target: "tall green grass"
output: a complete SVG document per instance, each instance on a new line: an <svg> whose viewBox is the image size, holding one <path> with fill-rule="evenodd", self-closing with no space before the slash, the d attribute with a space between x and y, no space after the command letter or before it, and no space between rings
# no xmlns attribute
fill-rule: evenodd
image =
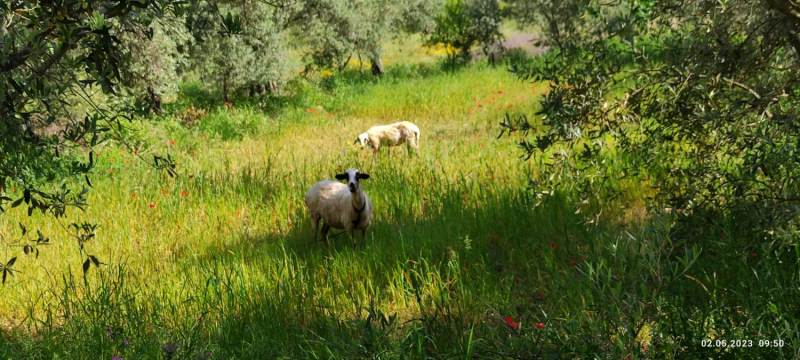
<svg viewBox="0 0 800 360"><path fill-rule="evenodd" d="M266 108L257 102L214 103L199 84L188 84L170 111L175 115L189 106L203 107L210 113L190 128L170 116L134 125L128 132L145 160L152 153L170 153L180 162L180 176L174 179L147 166L142 159L111 143L102 148L88 211L69 213L70 221L95 221L101 225L87 249L106 264L83 275L78 248L52 218L15 211L4 213L0 233L19 238L18 222L53 237L55 242L36 259L21 256L17 273L2 290L0 312L0 358L125 359L186 358L275 358L585 358L659 357L668 354L696 357L795 357L798 346L797 311L797 254L784 252L796 239L780 244L753 243L749 248L729 248L749 241L730 238L692 247L672 236L670 214L647 214L641 204L646 190L636 183L621 183L626 195L606 211L608 225L591 224L561 193L542 200L526 188L539 177L539 163L519 161L513 139L496 139L498 124L506 113L532 115L544 86L518 81L503 68L477 64L449 73L432 65L393 65L380 80L354 72L291 84L293 93ZM375 217L364 247L353 248L346 234L336 236L328 246L311 241L310 225L301 197L313 183L354 166L373 176L361 184L375 205ZM402 120L414 121L423 131L419 152L394 147L377 155L349 144L368 127ZM726 349L701 347L700 339L756 340L754 348ZM783 348L757 346L764 339L784 339ZM722 234L730 225L714 224Z"/></svg>

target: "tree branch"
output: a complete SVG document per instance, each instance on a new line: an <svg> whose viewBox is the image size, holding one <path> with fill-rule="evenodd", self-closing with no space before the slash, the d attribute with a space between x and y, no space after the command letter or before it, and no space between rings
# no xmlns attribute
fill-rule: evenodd
<svg viewBox="0 0 800 360"><path fill-rule="evenodd" d="M800 5L797 1L793 0L765 0L769 7L783 14L791 19L796 25L800 25Z"/></svg>

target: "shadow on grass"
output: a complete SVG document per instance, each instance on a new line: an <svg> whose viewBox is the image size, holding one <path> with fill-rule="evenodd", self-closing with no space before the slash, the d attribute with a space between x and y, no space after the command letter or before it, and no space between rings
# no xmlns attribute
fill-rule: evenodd
<svg viewBox="0 0 800 360"><path fill-rule="evenodd" d="M570 251L591 238L591 234L574 226L580 219L560 198L534 211L527 193L515 190L486 192L478 207L465 200L464 190L459 183L444 185L435 192L422 192L420 201L396 202L380 197L377 184L370 192L376 205L376 215L364 246L354 248L346 233L331 240L328 246L311 242L310 222L304 208L298 207L290 216L303 219L285 235L274 233L243 234L222 247L208 248L199 262L203 269L213 269L208 281L231 282L223 296L226 309L211 336L213 342L225 350L225 356L240 358L293 357L372 357L383 351L414 351L427 356L446 357L464 353L470 341L463 330L477 325L476 333L487 337L506 336L505 329L479 323L488 308L456 309L457 305L475 304L475 299L458 298L469 292L477 294L496 294L510 278L533 279L542 275L529 272L530 265L555 242L564 254L564 262ZM419 320L388 330L366 312L370 301L399 295L413 299L415 290L426 308L427 316L409 308L405 318L429 318L424 325ZM427 287L451 287L456 278L462 290L448 295L454 303L438 304L454 308L434 310L438 291ZM242 267L263 269L266 281L243 281ZM414 283L413 276L420 276L420 283ZM399 303L407 300L393 298Z"/></svg>

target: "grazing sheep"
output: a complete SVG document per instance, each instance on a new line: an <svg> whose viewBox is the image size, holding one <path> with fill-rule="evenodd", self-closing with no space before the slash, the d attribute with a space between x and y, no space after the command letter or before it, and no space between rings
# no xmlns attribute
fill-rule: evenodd
<svg viewBox="0 0 800 360"><path fill-rule="evenodd" d="M357 242L353 231L360 228L362 232L361 240L364 244L367 229L370 227L373 214L373 206L367 195L360 186L359 180L369 179L370 175L361 173L357 169L351 168L346 170L344 174L336 174L336 180L347 180L347 185L336 181L324 180L313 185L306 194L304 200L312 221L313 240L317 241L317 232L319 220L323 219L323 225L321 231L323 241L327 242L327 232L332 228L346 230L352 238L355 246Z"/></svg>
<svg viewBox="0 0 800 360"><path fill-rule="evenodd" d="M412 123L404 121L388 125L374 126L366 132L359 135L358 140L362 147L369 145L377 152L382 144L386 144L389 146L395 146L407 143L409 147L418 148L419 138L420 132L418 127Z"/></svg>

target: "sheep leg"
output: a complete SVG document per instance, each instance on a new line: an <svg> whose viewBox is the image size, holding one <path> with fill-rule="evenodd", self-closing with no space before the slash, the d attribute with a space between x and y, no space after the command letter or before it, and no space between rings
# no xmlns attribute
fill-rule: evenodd
<svg viewBox="0 0 800 360"><path fill-rule="evenodd" d="M365 246L365 239L367 229L361 229L361 242L362 246Z"/></svg>
<svg viewBox="0 0 800 360"><path fill-rule="evenodd" d="M323 221L322 231L321 229L322 237L322 241L324 241L327 246L328 242L327 234L330 229L330 225L326 224Z"/></svg>
<svg viewBox="0 0 800 360"><path fill-rule="evenodd" d="M358 243L354 233L353 229L347 230L348 232L348 233L353 241L354 248L357 247Z"/></svg>
<svg viewBox="0 0 800 360"><path fill-rule="evenodd" d="M372 139L370 139L373 149L374 155L377 155L380 147L381 142L380 141L376 141Z"/></svg>
<svg viewBox="0 0 800 360"><path fill-rule="evenodd" d="M317 240L317 235L318 225L321 217L312 215L311 219L312 221L312 242L316 242Z"/></svg>

